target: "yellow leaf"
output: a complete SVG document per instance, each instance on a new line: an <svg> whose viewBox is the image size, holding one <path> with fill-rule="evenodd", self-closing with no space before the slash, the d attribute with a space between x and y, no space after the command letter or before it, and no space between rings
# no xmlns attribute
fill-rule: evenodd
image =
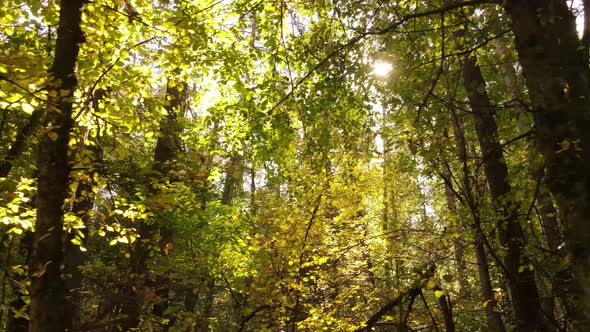
<svg viewBox="0 0 590 332"><path fill-rule="evenodd" d="M438 299L444 296L444 292L440 290L436 290L434 293L435 297Z"/></svg>
<svg viewBox="0 0 590 332"><path fill-rule="evenodd" d="M555 152L558 153L566 151L570 149L571 143L571 142L567 140L563 140L562 142L558 143L561 148Z"/></svg>
<svg viewBox="0 0 590 332"><path fill-rule="evenodd" d="M33 113L34 109L34 107L32 105L28 104L22 104L21 106L24 112L28 114L29 114Z"/></svg>
<svg viewBox="0 0 590 332"><path fill-rule="evenodd" d="M12 233L19 234L19 235L23 233L23 230L19 228L15 227L12 228L7 231L7 233Z"/></svg>
<svg viewBox="0 0 590 332"><path fill-rule="evenodd" d="M47 134L50 139L55 142L58 138L59 136L60 135L55 132L48 132Z"/></svg>
<svg viewBox="0 0 590 332"><path fill-rule="evenodd" d="M433 289L436 285L436 281L432 278L428 280L426 284L426 288L431 289Z"/></svg>

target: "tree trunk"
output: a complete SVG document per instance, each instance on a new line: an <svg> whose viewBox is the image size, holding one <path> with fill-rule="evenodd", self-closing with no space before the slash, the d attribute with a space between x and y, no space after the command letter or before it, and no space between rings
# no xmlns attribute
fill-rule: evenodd
<svg viewBox="0 0 590 332"><path fill-rule="evenodd" d="M463 68L463 82L465 87L476 124L476 130L483 157L484 169L490 190L492 198L499 211L498 231L500 243L506 250L503 261L508 281L516 323L520 331L535 331L542 328L541 323L543 316L533 270L529 266L530 260L523 255L526 241L524 233L518 219L518 207L512 196L508 173L498 135L497 125L494 118L492 106L486 91L486 85L480 69L474 56L469 56L464 59Z"/></svg>
<svg viewBox="0 0 590 332"><path fill-rule="evenodd" d="M195 331L206 332L211 330L209 327L210 323L210 319L213 313L214 297L216 292L215 285L215 279L211 276L207 276L205 297L202 304L202 310L198 310L201 312L201 316L198 318Z"/></svg>
<svg viewBox="0 0 590 332"><path fill-rule="evenodd" d="M478 274L480 282L480 287L484 303L484 307L489 331L502 332L506 331L502 318L497 307L497 302L494 296L489 270L489 263L484 244L485 239L481 227L481 222L479 210L471 191L470 178L470 174L467 161L467 148L460 122L454 109L451 109L452 120L454 132L454 137L458 151L459 161L461 162L463 175L462 180L463 189L466 199L466 203L472 215L473 219L471 226L474 238L474 247L478 268Z"/></svg>
<svg viewBox="0 0 590 332"><path fill-rule="evenodd" d="M226 177L224 183L224 187L222 195L221 203L228 206L232 205L233 200L236 195L240 190L242 185L243 177L243 162L241 157L237 156L231 156L230 159L228 166L227 164Z"/></svg>
<svg viewBox="0 0 590 332"><path fill-rule="evenodd" d="M131 282L126 292L127 300L123 307L122 311L127 317L123 324L124 331L139 327L142 309L145 304L145 295L153 292L154 290L149 279L147 262L150 252L149 242L159 231L160 235L159 247L162 255L167 255L172 243L173 231L172 227L157 221L153 223L142 223L139 227L139 233L140 239L136 243L131 262ZM178 118L182 110L184 100L181 96L181 92L185 92L186 87L183 83L179 85L168 82L164 107L167 112L167 116L160 126L160 132L155 149L153 168L154 176L150 185L152 195L157 195L160 191L159 186L164 184L168 181L173 182L176 176L172 174L174 169L174 164L180 145L178 134L179 130ZM165 275L157 277L157 295L160 301L154 305L154 315L163 316L167 307L170 279Z"/></svg>
<svg viewBox="0 0 590 332"><path fill-rule="evenodd" d="M579 49L582 54L585 66L590 65L589 57L590 53L590 22L590 0L583 0L583 9L584 25L582 39L582 44Z"/></svg>
<svg viewBox="0 0 590 332"><path fill-rule="evenodd" d="M38 153L38 189L36 203L37 210L31 267L32 276L31 281L30 328L31 332L61 332L66 330L65 313L66 295L62 267L64 256L63 206L68 189L68 178L70 170L67 157L69 135L72 124L72 106L77 85L75 70L80 44L83 40L83 34L81 30L81 13L84 0L62 0L61 5L58 32L53 65L49 71L48 99L45 123L47 130L40 138Z"/></svg>
<svg viewBox="0 0 590 332"><path fill-rule="evenodd" d="M66 317L67 331L73 331L78 330L81 326L81 312L82 298L80 292L83 275L79 268L87 261L86 253L80 249L80 245L72 242L78 239L85 248L89 233L88 231L90 226L95 195L93 189L96 185L94 174L98 171L102 157L102 152L100 145L96 144L87 146L84 142L87 132L83 132L85 128L79 128L81 129L79 146L75 157L84 164L87 169L84 173L80 175L71 211L79 217L84 225L82 232L84 236L80 238L76 234L76 230L71 230L66 239L65 248L64 269L66 277L65 283L67 292ZM99 89L95 92L93 100L93 107L95 111L99 111L98 104L99 100L105 96L106 90ZM89 156L90 160L85 160L85 156Z"/></svg>
<svg viewBox="0 0 590 332"><path fill-rule="evenodd" d="M539 208L540 222L548 249L555 255L554 260L563 260L562 250L557 250L563 241L558 219L558 213L554 205L553 200L548 190L545 178L545 167L532 166L530 172L533 179L538 182L538 190L536 198L537 204ZM564 290L564 285L571 284L572 274L568 266L566 266L555 272L550 272L549 281L551 285L551 295L541 299L544 315L552 322L556 322L555 317L555 297L559 298L563 304L566 316L568 317L573 315L575 306ZM522 89L518 84L517 74L511 63L506 61L508 49L500 40L495 40L496 55L503 61L500 66L500 70L504 78L505 84L512 99L515 100L520 98L519 94ZM530 151L527 156L528 161L531 165L535 165L535 156L537 152L537 147L528 147ZM560 263L554 261L554 266L560 266Z"/></svg>
<svg viewBox="0 0 590 332"><path fill-rule="evenodd" d="M537 133L537 144L545 159L548 185L556 201L561 219L564 223L569 262L576 278L576 287L571 292L570 296L577 304L572 326L576 331L589 327L590 297L587 289L590 285L590 175L588 171L590 159L590 111L589 70L584 56L580 55L579 48L581 44L577 35L575 19L565 0L521 0L505 2L505 9L511 19L517 50L534 110L533 115Z"/></svg>

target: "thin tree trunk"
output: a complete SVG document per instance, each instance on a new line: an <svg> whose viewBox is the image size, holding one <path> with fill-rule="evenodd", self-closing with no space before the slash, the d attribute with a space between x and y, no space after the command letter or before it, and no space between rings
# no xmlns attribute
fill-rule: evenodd
<svg viewBox="0 0 590 332"><path fill-rule="evenodd" d="M489 270L489 263L484 244L485 236L481 229L481 221L478 208L471 191L470 176L467 160L467 148L460 121L454 109L451 109L451 114L454 132L454 136L460 161L463 169L462 185L468 207L471 212L473 219L471 226L474 238L474 247L478 268L478 274L480 282L480 287L484 303L484 307L489 331L503 332L506 331L502 318L497 308L497 302L494 296Z"/></svg>
<svg viewBox="0 0 590 332"><path fill-rule="evenodd" d="M443 318L445 323L445 328L446 332L455 332L455 324L453 319L452 306L449 295L445 294L441 296L436 296L440 307L443 314ZM443 291L438 286L433 289L436 291Z"/></svg>
<svg viewBox="0 0 590 332"><path fill-rule="evenodd" d="M582 44L579 50L581 51L584 62L586 66L590 65L589 57L590 53L589 47L590 49L590 0L583 0L583 9L584 25L582 39Z"/></svg>
<svg viewBox="0 0 590 332"><path fill-rule="evenodd" d="M49 91L45 123L48 127L46 132L40 138L38 157L38 189L36 203L37 210L31 267L32 276L31 280L30 327L31 332L61 332L66 330L65 314L66 296L62 266L64 259L63 205L68 189L68 178L70 170L67 157L69 136L72 125L72 110L75 90L77 85L75 68L79 50L79 45L83 40L83 34L81 30L81 17L84 0L63 0L61 4L58 33L55 49L55 56L53 64L49 71L50 77L48 87Z"/></svg>
<svg viewBox="0 0 590 332"><path fill-rule="evenodd" d="M522 0L505 2L504 7L511 20L517 49L534 111L533 115L537 133L537 144L545 159L547 181L556 203L565 228L565 237L572 270L576 278L576 288L571 290L570 297L577 303L572 328L576 330L583 330L590 325L590 294L587 290L590 286L590 211L590 175L588 171L590 164L590 91L589 82L590 74L585 57L580 55L579 48L582 44L578 39L575 20L565 0Z"/></svg>
<svg viewBox="0 0 590 332"><path fill-rule="evenodd" d="M243 165L242 158L237 156L232 156L227 167L225 180L224 185L224 189L222 195L221 203L227 205L232 205L233 200L236 195L240 190L242 184L243 178Z"/></svg>
<svg viewBox="0 0 590 332"><path fill-rule="evenodd" d="M206 283L206 289L205 298L202 307L203 307L202 314L198 319L198 321L195 327L198 332L204 331L202 332L210 331L209 324L210 326L210 318L212 317L213 311L214 300L215 292L215 281L212 276L208 276Z"/></svg>
<svg viewBox="0 0 590 332"><path fill-rule="evenodd" d="M12 283L12 293L18 297L9 303L9 307L6 328L7 332L25 332L29 331L29 322L24 316L16 315L16 312L20 312L27 313L28 305L22 298L27 295L24 294L22 289L16 283ZM24 257L24 264L29 265L30 263L32 242L32 232L26 232L20 240L19 247L19 252L22 257ZM20 284L25 284L27 280L20 280Z"/></svg>
<svg viewBox="0 0 590 332"><path fill-rule="evenodd" d="M94 174L99 166L100 161L102 157L101 147L97 144L85 146L83 138L87 134L81 131L77 157L84 159L84 156L89 156L88 164L84 164L88 169L80 176L72 208L72 213L76 214L81 220L84 225L84 229L82 231L83 237L78 237L74 229L68 234L65 245L66 248L64 262L64 270L67 277L65 281L67 294L66 317L67 331L73 331L78 330L81 326L81 311L82 299L80 291L82 284L83 275L80 268L87 260L86 253L81 250L80 245L72 242L72 240L78 239L85 248L87 240L89 234L88 230L90 226L95 195L93 189L96 185ZM99 111L98 102L105 96L106 90L99 89L95 92L93 100L93 107L95 111ZM89 154L83 152L90 151Z"/></svg>
<svg viewBox="0 0 590 332"><path fill-rule="evenodd" d="M87 258L85 253L81 250L80 245L72 243L72 240L77 239L76 230L72 230L67 236L65 245L66 249L64 260L64 271L66 276L65 285L67 294L66 303L65 318L66 330L71 331L76 330L80 327L81 321L81 297L80 290L82 286L82 280L83 276L79 267L83 265ZM89 213L92 209L94 202L94 194L92 190L94 184L92 178L83 180L78 185L74 204L72 212L78 214L85 225L88 225L91 217ZM85 235L81 239L83 244L88 235L88 231L86 227L81 232Z"/></svg>

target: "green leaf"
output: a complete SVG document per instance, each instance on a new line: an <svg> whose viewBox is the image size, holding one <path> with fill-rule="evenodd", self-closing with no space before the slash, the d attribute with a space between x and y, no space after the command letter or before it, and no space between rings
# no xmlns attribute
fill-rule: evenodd
<svg viewBox="0 0 590 332"><path fill-rule="evenodd" d="M437 299L442 297L446 294L444 292L440 290L436 290L434 293L434 294Z"/></svg>

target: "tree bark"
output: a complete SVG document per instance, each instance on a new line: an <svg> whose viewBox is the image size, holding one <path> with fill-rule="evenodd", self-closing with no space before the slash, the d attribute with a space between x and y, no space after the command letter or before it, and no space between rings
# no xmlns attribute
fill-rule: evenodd
<svg viewBox="0 0 590 332"><path fill-rule="evenodd" d="M525 236L518 219L518 207L512 196L509 179L508 170L504 160L503 153L499 139L497 126L493 113L493 108L486 91L486 85L480 69L474 56L469 56L464 59L463 68L463 81L476 124L476 130L483 157L484 169L490 190L492 198L499 211L498 231L500 243L506 250L503 261L508 281L516 323L520 331L533 331L542 330L542 312L533 270L529 268L530 261L524 254Z"/></svg>
<svg viewBox="0 0 590 332"><path fill-rule="evenodd" d="M563 242L562 232L559 223L557 211L545 180L545 166L534 166L537 147L528 147L528 143L526 147L530 150L527 156L528 162L533 165L530 171L531 176L537 183L538 187L536 199L539 210L540 221L547 247L555 257L553 260L554 266L559 266L562 264L555 260L563 260L564 256L559 248ZM566 317L574 315L574 306L566 291L572 287L566 286L571 284L572 274L569 267L565 266L558 271L550 272L549 281L551 285L551 295L541 299L544 314L550 322L556 322L555 317L555 298L558 297L563 304ZM510 96L514 101L520 98L519 94L522 88L518 86L517 74L511 63L504 60L507 58L508 49L500 40L496 40L496 55L503 61L500 66L500 71L504 77L504 81ZM588 54L588 50L585 50L586 54Z"/></svg>
<svg viewBox="0 0 590 332"><path fill-rule="evenodd" d="M241 157L237 156L231 156L229 163L227 167L225 180L224 183L224 187L221 200L221 203L228 206L232 205L233 200L236 195L240 190L242 185L243 179L243 162Z"/></svg>
<svg viewBox="0 0 590 332"><path fill-rule="evenodd" d="M479 209L471 192L470 178L470 174L467 161L467 148L461 124L455 110L451 108L451 114L454 132L454 137L458 152L459 160L462 165L462 171L463 175L462 179L463 191L466 198L466 203L472 215L473 221L471 225L472 233L474 237L474 242L473 242L478 269L478 274L480 282L480 288L483 300L488 329L489 331L502 332L506 331L502 318L498 310L497 305L492 286L489 269L489 263L484 244L485 236L481 229L481 221Z"/></svg>
<svg viewBox="0 0 590 332"><path fill-rule="evenodd" d="M583 9L584 25L582 38L581 42L583 43L579 49L581 51L584 62L586 66L590 65L589 57L590 53L590 22L590 0L583 0Z"/></svg>
<svg viewBox="0 0 590 332"><path fill-rule="evenodd" d="M80 218L85 228L81 230L83 237L78 237L75 230L71 230L66 239L65 248L64 269L66 277L65 283L67 292L66 317L67 331L74 331L79 330L81 326L81 315L82 297L80 291L82 286L83 276L80 267L86 263L88 257L86 253L82 251L81 246L85 247L87 242L94 204L95 194L93 190L96 185L96 181L94 176L101 166L102 154L102 150L99 144L89 145L85 145L84 138L88 133L84 132L84 128L80 128L80 141L76 155L79 162L85 166L85 170L79 177L74 199L71 211ZM101 89L95 92L93 100L93 107L95 111L99 111L98 103L105 95L106 91ZM76 239L80 241L81 245L71 242Z"/></svg>
<svg viewBox="0 0 590 332"><path fill-rule="evenodd" d="M537 144L545 159L548 185L556 201L560 216L565 228L565 236L568 252L568 260L576 278L576 288L571 292L571 297L576 303L577 310L573 318L573 329L581 330L589 326L590 298L587 289L590 285L590 175L587 170L590 163L590 113L589 71L585 58L579 51L581 44L577 35L575 19L565 0L517 0L505 2L504 7L511 20L517 50L534 110L533 115L537 133Z"/></svg>
<svg viewBox="0 0 590 332"><path fill-rule="evenodd" d="M72 125L72 110L74 94L77 84L75 69L79 50L79 45L83 40L83 34L81 30L81 17L84 0L62 0L61 4L58 33L53 64L49 71L48 99L45 123L47 130L40 138L38 157L38 188L36 204L37 210L31 267L32 276L31 281L30 328L31 332L61 332L66 330L65 315L66 294L62 268L64 254L63 207L68 188L68 178L70 170L67 157L69 136Z"/></svg>

